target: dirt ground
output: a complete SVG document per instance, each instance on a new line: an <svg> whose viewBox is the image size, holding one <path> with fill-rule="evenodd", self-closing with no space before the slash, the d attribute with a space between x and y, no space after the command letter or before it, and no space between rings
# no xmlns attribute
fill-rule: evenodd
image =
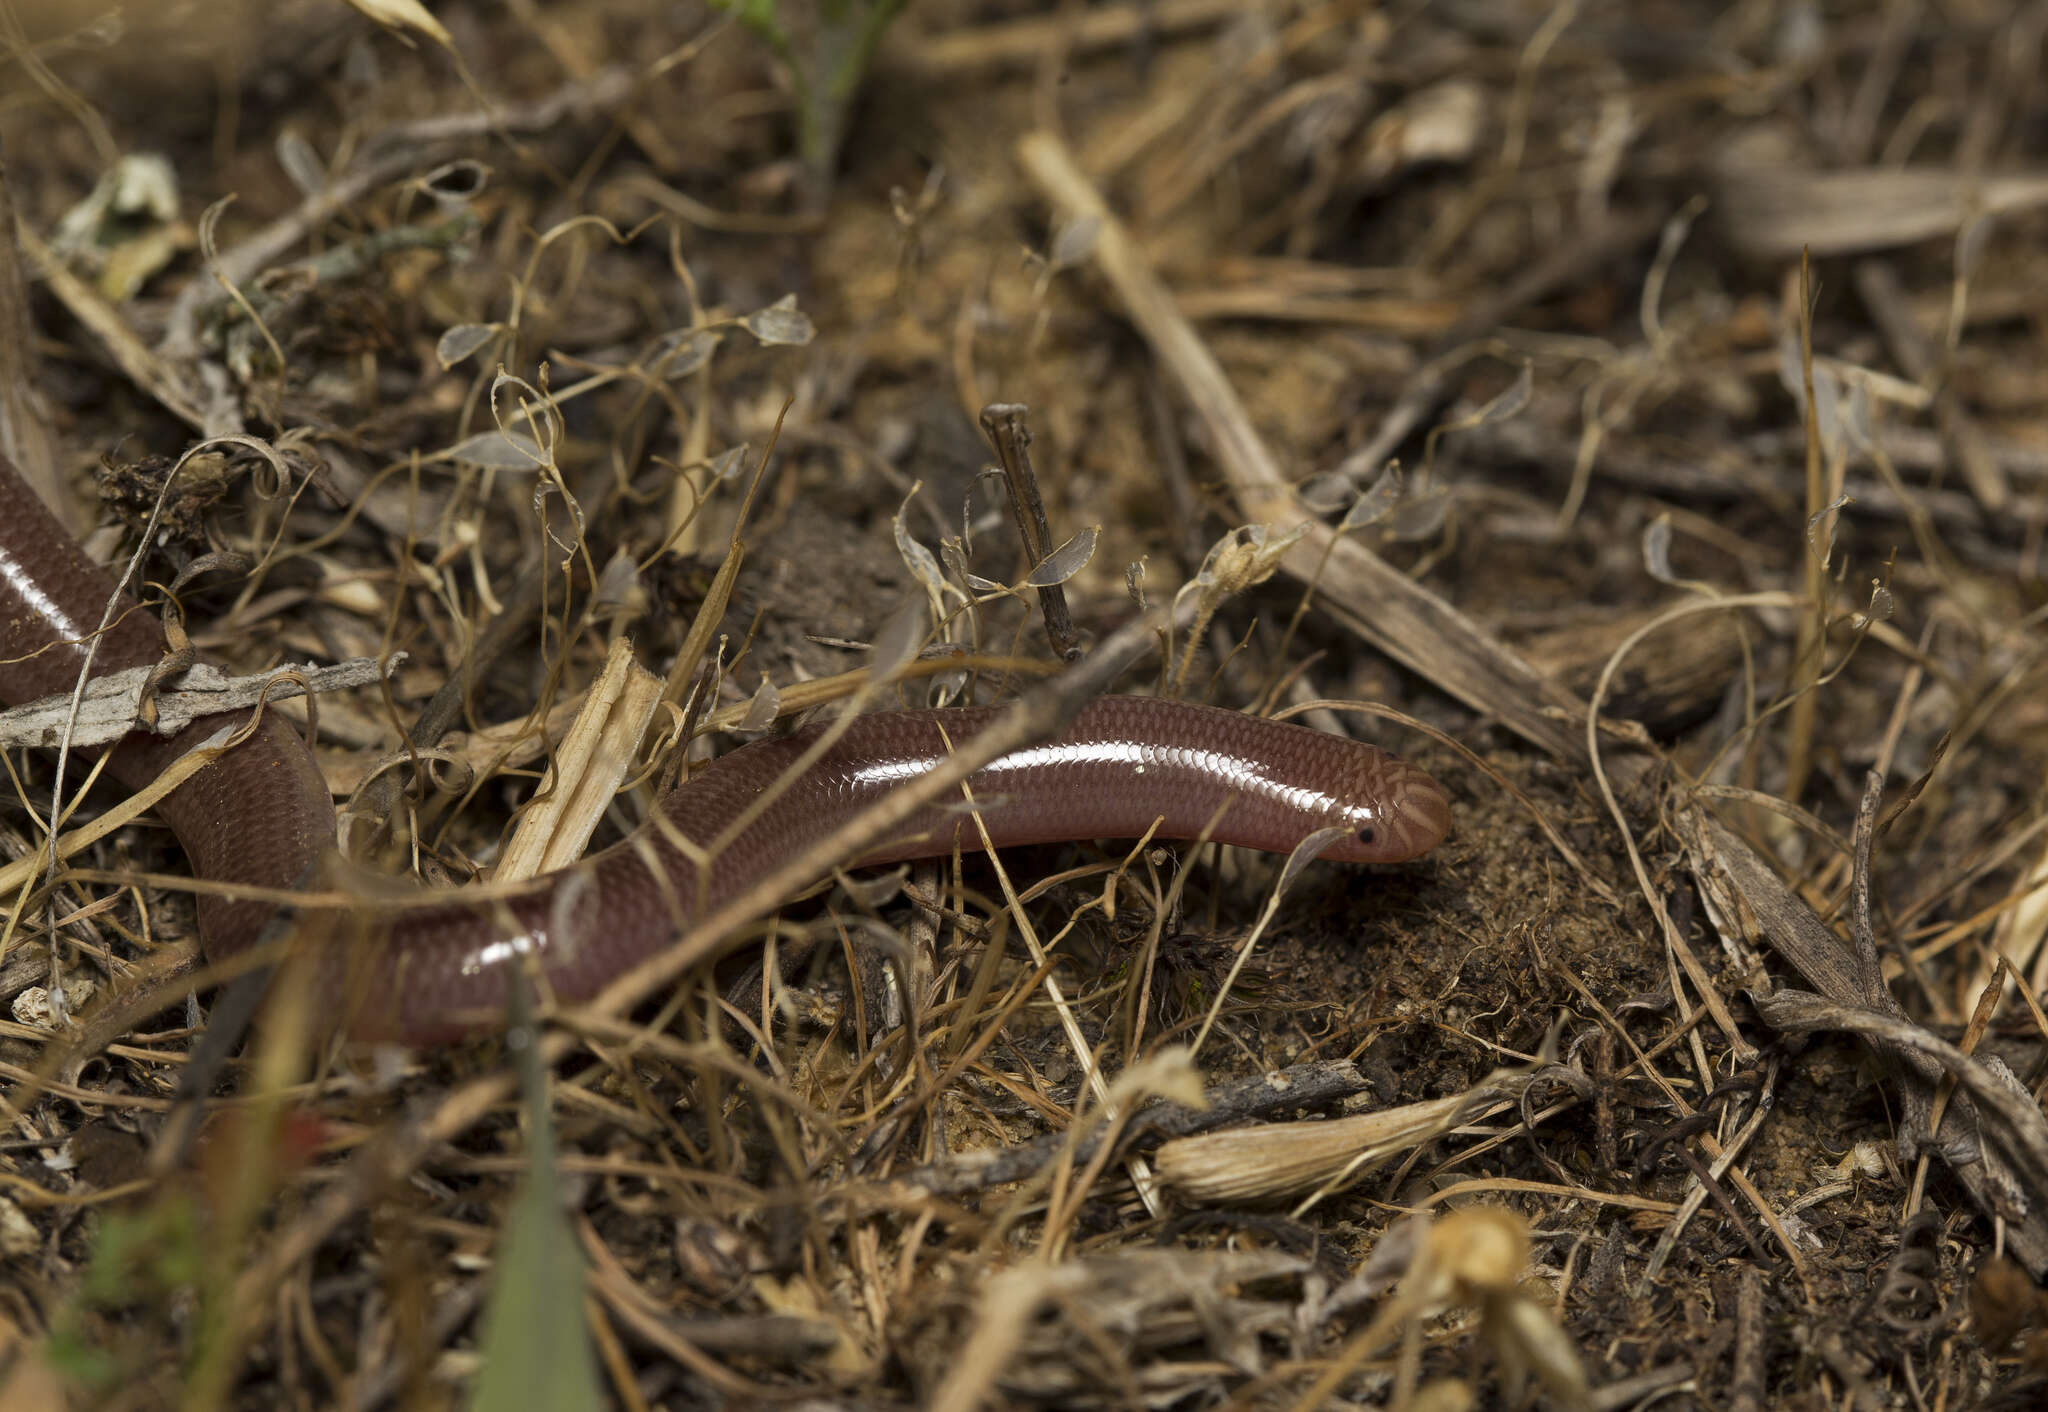
<svg viewBox="0 0 2048 1412"><path fill-rule="evenodd" d="M309 728L353 868L294 914L304 947L349 944L353 897L516 877L552 829L530 802L594 787L593 848L645 820L665 774L834 703L1075 702L1031 572L1052 550L1083 663L1115 659L1117 687L1279 713L1400 751L1449 789L1456 828L1428 857L1398 865L1307 864L1213 845L1085 841L917 866L881 885L843 873L732 930L683 938L670 976L500 1037L417 1051L304 1043L320 1025L290 993L215 1072L197 1040L218 1013L181 850L144 816L39 870L53 753L9 747L0 1039L0 1408L292 1407L2017 1408L2048 1405L2048 831L2048 335L2045 8L1988 2L1618 4L917 0L889 28L854 100L835 110L833 5L776 4L787 49L694 0L109 5L0 2L0 144L21 247L0 271L3 447L102 561L125 563L162 500L142 572L200 654L236 670L407 657L379 684L273 706ZM1018 404L1048 537L1025 547L983 426L990 404ZM562 750L582 720L623 743L576 778ZM67 830L122 802L102 785Z"/></svg>

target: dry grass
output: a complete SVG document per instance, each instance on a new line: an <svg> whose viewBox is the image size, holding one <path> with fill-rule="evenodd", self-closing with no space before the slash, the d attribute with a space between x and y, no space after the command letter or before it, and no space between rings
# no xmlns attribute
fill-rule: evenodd
<svg viewBox="0 0 2048 1412"><path fill-rule="evenodd" d="M323 694L309 724L356 863L437 886L498 882L630 829L688 757L831 702L1021 697L993 752L1113 683L1259 707L1402 748L1452 787L1459 829L1428 861L1375 874L1192 847L1043 849L798 892L859 848L865 819L529 1045L304 1060L287 1014L227 1068L172 1170L174 1092L193 1055L191 883L163 832L118 814L37 891L50 759L8 751L0 1164L0 1405L197 1406L443 1405L472 1385L481 1348L582 1346L615 1405L1402 1406L2020 1407L2048 1377L2048 1126L2041 1109L2048 986L2048 373L2040 13L1995 7L1111 5L1043 10L920 2L889 39L822 211L794 163L789 88L746 34L690 4L438 5L452 45L402 43L341 5L280 3L224 30L166 11L109 44L84 8L20 5L0 126L23 254L0 270L0 442L110 558L154 517L146 577L177 590L192 645L235 670L408 655L386 684ZM72 239L62 224L118 157L153 150L176 190ZM1047 636L1026 573L1093 539ZM1015 529L991 461L1034 466L1044 514ZM52 975L99 986L75 1031L47 1029ZM249 437L198 456L157 513L165 471L200 435Z"/></svg>

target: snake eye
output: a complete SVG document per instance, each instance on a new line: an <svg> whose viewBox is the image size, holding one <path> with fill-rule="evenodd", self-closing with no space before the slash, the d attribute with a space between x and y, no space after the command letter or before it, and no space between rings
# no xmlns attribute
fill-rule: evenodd
<svg viewBox="0 0 2048 1412"><path fill-rule="evenodd" d="M1370 826L1366 826L1359 829L1357 833L1357 839L1362 844L1371 845L1375 840L1375 830Z"/></svg>

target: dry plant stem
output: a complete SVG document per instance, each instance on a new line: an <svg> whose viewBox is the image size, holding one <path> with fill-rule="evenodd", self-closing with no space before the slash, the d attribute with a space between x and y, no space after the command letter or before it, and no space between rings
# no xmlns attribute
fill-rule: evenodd
<svg viewBox="0 0 2048 1412"><path fill-rule="evenodd" d="M1999 995L2011 969L2002 956L1996 968L1981 990L1959 1045L1960 1053L1973 1057L1988 1028L1998 1006ZM1923 1149L1917 1159L1902 1211L1901 1221L1909 1221L1920 1212L1930 1154ZM1958 1082L1956 1075L1948 1073L1939 1081L1933 1096L1928 1124L1931 1131L1938 1132Z"/></svg>
<svg viewBox="0 0 2048 1412"><path fill-rule="evenodd" d="M702 517L713 485L709 472L713 354L705 357L690 378L691 405L686 415L679 409L670 415L684 417L685 428L678 452L679 470L669 498L666 552L683 556L697 549L709 533ZM670 263L683 290L689 310L691 328L697 336L706 336L710 320L701 300L695 276L683 254L680 228L670 229ZM652 431L652 420L643 409L657 402L655 387L644 387L636 401L637 452L644 452L644 443ZM765 471L766 459L757 471L756 486ZM787 409L778 419L778 438Z"/></svg>
<svg viewBox="0 0 2048 1412"><path fill-rule="evenodd" d="M402 653L389 664L365 658L350 659L331 666L281 665L260 673L232 676L206 663L195 663L179 676L160 667L138 667L97 675L89 682L79 715L70 718L65 697L53 697L0 711L0 749L54 747L68 726L74 746L112 744L131 732L144 709L155 713L150 728L158 736L171 737L199 720L253 708L260 701L274 705L291 700L303 710L308 734L318 732L318 694L382 684L405 657ZM168 690L155 690L159 681L171 684Z"/></svg>
<svg viewBox="0 0 2048 1412"><path fill-rule="evenodd" d="M1773 483L1756 468L1776 462L1789 449L1786 436L1752 435L1725 447L1701 447L1679 457L1639 443L1604 442L1591 474L1640 492L1731 503L1756 501ZM1845 477L1843 488L1863 514L1912 522L1923 518L1969 548L1980 567L1999 567L2021 574L2037 574L2036 559L1984 536L1984 515L1977 501L1965 491L1920 487L1911 501L1903 500L1882 475ZM1558 427L1526 419L1472 428L1459 433L1461 447L1470 455L1497 464L1539 460L1552 453ZM1951 460L1936 433L1889 422L1874 429L1873 442L1892 464L1934 476ZM2006 438L1990 443L1998 462L2036 481L2044 470L2038 451ZM2016 493L2007 505L2008 523L2019 525L2048 517L2048 497Z"/></svg>
<svg viewBox="0 0 2048 1412"><path fill-rule="evenodd" d="M2031 993L2048 995L2048 850L2035 856L2008 911L2000 918L1993 934L1995 946L2001 954L2014 954L2015 971L2028 977Z"/></svg>
<svg viewBox="0 0 2048 1412"><path fill-rule="evenodd" d="M775 450L781 439L792 401L784 401L741 502L734 512L727 553L691 624L675 662L671 666L661 699L665 706L680 707L698 676L729 601L747 553L743 535ZM708 413L701 405L692 425L692 437L708 424ZM709 682L706 696L691 706L699 715L709 700ZM670 532L671 541L695 521L691 520ZM702 384L699 392L708 399L708 384ZM694 284L691 298L695 309ZM661 723L658 714L653 725Z"/></svg>
<svg viewBox="0 0 2048 1412"><path fill-rule="evenodd" d="M816 213L764 214L725 211L704 204L644 172L629 172L606 185L610 191L635 195L692 226L711 231L768 235L795 235L815 231L823 218Z"/></svg>
<svg viewBox="0 0 2048 1412"><path fill-rule="evenodd" d="M1744 1266L1739 1270L1735 1309L1735 1344L1730 1382L1730 1412L1763 1412L1767 1353L1763 1272L1754 1266Z"/></svg>
<svg viewBox="0 0 2048 1412"><path fill-rule="evenodd" d="M1185 446L1181 438L1170 398L1157 367L1147 367L1143 384L1147 421L1153 435L1154 451L1167 489L1182 568L1191 577L1201 566L1208 546L1203 531L1204 514L1189 471Z"/></svg>
<svg viewBox="0 0 2048 1412"><path fill-rule="evenodd" d="M891 671L887 685L897 685L951 672L999 672L1008 677L1027 679L1055 675L1060 667L1043 659L981 653L962 648L939 646ZM836 674L792 683L779 689L776 700L775 720L782 720L872 690L873 669L863 667ZM734 729L747 721L756 707L752 699L733 703L704 713L700 732Z"/></svg>
<svg viewBox="0 0 2048 1412"><path fill-rule="evenodd" d="M1620 1412L1624 1409L1647 1408L1658 1404L1663 1393L1698 1393L1697 1374L1692 1364L1685 1362L1674 1362L1669 1364L1603 1385L1593 1390L1587 1406L1590 1412Z"/></svg>
<svg viewBox="0 0 2048 1412"><path fill-rule="evenodd" d="M1826 570L1812 542L1821 531L1818 521L1827 503L1813 376L1811 284L1810 256L1802 251L1798 287L1799 303L1798 318L1805 432L1805 513L1798 539L1803 548L1805 607L1799 618L1790 682L1794 697L1789 713L1783 797L1796 803L1804 792L1819 701L1817 683L1822 669L1821 656L1826 620Z"/></svg>
<svg viewBox="0 0 2048 1412"><path fill-rule="evenodd" d="M1027 575L1037 569L1054 548L1042 498L1029 452L1028 408L1021 404L992 403L983 409L979 422L1000 462L1012 512L1028 563ZM1039 602L1049 640L1056 655L1067 662L1077 661L1082 651L1061 584L1053 583L1038 589Z"/></svg>
<svg viewBox="0 0 2048 1412"><path fill-rule="evenodd" d="M61 862L132 822L230 748L233 736L225 727L200 747L186 753L147 787L74 830L61 831L103 768L103 755L73 797L72 804L50 832L55 834L54 855ZM12 900L17 909L26 898L26 889L49 861L37 854L0 867L0 898L17 889L23 890ZM19 918L11 912L0 930L3 938Z"/></svg>
<svg viewBox="0 0 2048 1412"><path fill-rule="evenodd" d="M1662 1215L1672 1215L1679 1209L1674 1203L1624 1192L1608 1192L1576 1183L1551 1182L1505 1178L1477 1178L1453 1183L1433 1190L1414 1207L1418 1211L1431 1211L1443 1206L1455 1209L1475 1194L1521 1193L1557 1196L1630 1210Z"/></svg>

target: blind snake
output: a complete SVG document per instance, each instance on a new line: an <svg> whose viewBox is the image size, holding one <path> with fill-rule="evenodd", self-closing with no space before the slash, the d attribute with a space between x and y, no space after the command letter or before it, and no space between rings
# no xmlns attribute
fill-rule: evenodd
<svg viewBox="0 0 2048 1412"><path fill-rule="evenodd" d="M454 892L376 923L348 947L362 963L333 959L323 974L349 983L355 1034L427 1044L490 1028L504 1019L505 963L532 952L555 999L573 1004L674 939L691 917L707 915L765 873L988 724L1001 708L973 707L863 715L802 775L788 773L823 726L753 743L721 756L657 803L655 818L630 838L490 905L471 904ZM1060 738L1005 755L969 778L977 811L996 847L1095 838L1198 838L1284 853L1327 826L1347 831L1321 855L1334 861L1401 862L1421 855L1440 842L1452 822L1448 795L1424 771L1378 748L1326 733L1181 701L1114 695L1087 704ZM200 878L272 888L292 888L334 844L334 807L309 751L287 722L268 712L252 735L167 796L158 807ZM71 691L114 586L0 456L0 702L13 705ZM930 806L853 861L861 867L980 848L980 835L964 805ZM114 748L107 772L135 790L234 717L212 717L166 739L136 731ZM217 964L252 946L272 912L270 903L201 895L197 919L206 956ZM161 661L165 640L155 619L125 602L93 653L92 671L111 672ZM704 848L771 789L773 799L708 862L693 861L675 839Z"/></svg>

